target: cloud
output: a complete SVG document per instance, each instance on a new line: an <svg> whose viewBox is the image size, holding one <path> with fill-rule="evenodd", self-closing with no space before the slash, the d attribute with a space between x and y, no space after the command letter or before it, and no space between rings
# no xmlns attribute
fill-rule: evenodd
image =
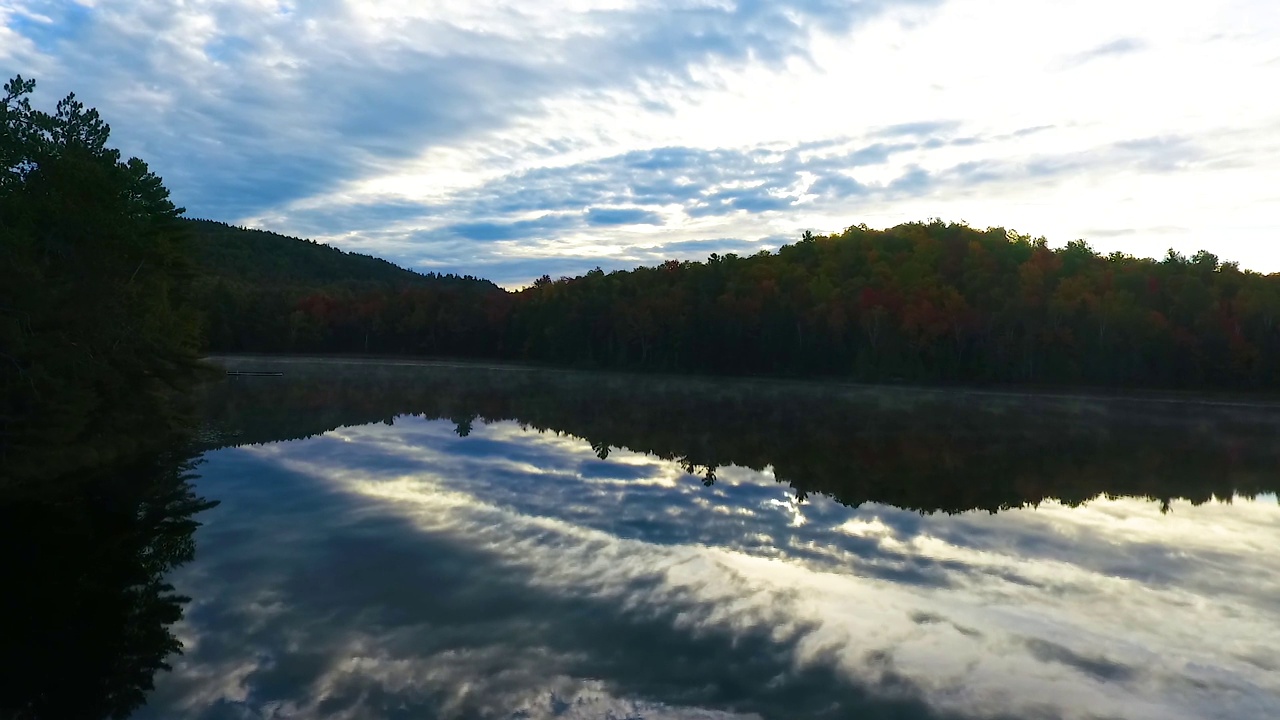
<svg viewBox="0 0 1280 720"><path fill-rule="evenodd" d="M1100 657L1087 657L1073 651L1063 645L1037 638L1031 638L1026 641L1027 647L1035 658L1044 662L1060 663L1076 669L1085 674L1106 682L1130 682L1140 674L1135 668Z"/></svg>
<svg viewBox="0 0 1280 720"><path fill-rule="evenodd" d="M922 142L861 145L846 138L840 145L820 154L800 148L703 149L688 147L669 147L628 153L572 164L538 168L496 179L454 195L448 212L467 212L487 217L536 212L562 212L593 205L587 216L606 217L600 205L627 202L642 206L621 212L622 222L593 224L632 224L629 213L650 223L656 216L638 214L677 204L701 216L727 214L742 210L757 212L787 208L803 193L803 173L814 175L820 181L849 170L882 164L895 155L921 149Z"/></svg>
<svg viewBox="0 0 1280 720"><path fill-rule="evenodd" d="M1147 43L1139 38L1125 37L1110 41L1069 57L1064 63L1065 68L1075 67L1097 59L1126 55L1139 52L1147 48Z"/></svg>
<svg viewBox="0 0 1280 720"><path fill-rule="evenodd" d="M383 198L372 202L338 202L326 203L292 215L289 223L288 234L305 238L327 235L342 235L354 229L364 230L359 238L349 238L347 242L370 241L379 229L407 225L428 225L441 221L441 209L422 203L399 198ZM188 210L187 217L202 217L196 213ZM273 230L286 230L283 226L265 228ZM203 219L221 220L221 218L210 217Z"/></svg>
<svg viewBox="0 0 1280 720"><path fill-rule="evenodd" d="M932 120L930 121L918 121L898 124L878 129L872 133L872 137L896 138L906 136L921 136L928 137L940 133L952 133L959 128L960 122L953 120Z"/></svg>
<svg viewBox="0 0 1280 720"><path fill-rule="evenodd" d="M671 242L643 249L643 256L650 258L703 259L714 253L719 254L735 253L742 255L754 254L762 250L773 250L781 245L794 239L786 237L767 237L756 240L725 238Z"/></svg>
<svg viewBox="0 0 1280 720"><path fill-rule="evenodd" d="M537 116L539 103L570 93L635 92L641 82L648 87L696 85L695 70L708 64L756 62L774 66L804 54L811 32L842 32L896 4L885 1L853 5L816 0L784 2L649 8L590 3L579 13L558 9L513 16L496 3L480 3L472 11L438 9L395 18L363 4L336 2L294 5L242 2L174 7L159 1L85 7L74 3L38 5L50 22L28 20L39 15L22 3L6 22L8 29L33 41L36 50L7 61L10 66L43 64L51 69L38 79L56 93L73 88L115 123L117 143L151 161L196 214L233 219L334 188L381 165Z"/></svg>
<svg viewBox="0 0 1280 720"><path fill-rule="evenodd" d="M663 225L662 216L656 212L633 208L606 208L592 207L586 213L586 222L590 226L642 225Z"/></svg>
<svg viewBox="0 0 1280 720"><path fill-rule="evenodd" d="M1218 254L1264 270L1277 268L1265 172L1280 159L1280 138L1264 105L1251 102L1249 89L1275 84L1275 28L1250 21L1259 0L1241 0L1241 12L1168 15L1138 4L1119 14L1100 0L1070 14L1047 0L992 9L974 0L811 0L651 3L610 0L559 0L514 10L502 0L436 4L279 1L68 3L16 0L0 8L0 71L36 77L46 105L70 90L103 112L124 152L146 158L191 214L354 246L406 263L531 268L518 282L569 266L619 265L621 257L640 256L659 226L669 242L789 235L800 227L831 231L864 221L876 227L933 216L1020 227L1060 244L1092 227L1133 227L1134 234L1104 239L1099 248L1142 254L1175 247L1190 252L1213 238ZM1125 149L1120 144L1142 136L1177 139L1185 145ZM1044 84L1043 71L1079 66L1083 70ZM578 216L573 223L538 225L546 215ZM621 208L636 222L597 222ZM1185 227L1177 236L1146 229ZM1222 216L1239 226L1221 234ZM1087 20L1106 12L1106 28Z"/></svg>
<svg viewBox="0 0 1280 720"><path fill-rule="evenodd" d="M462 223L446 226L444 232L470 240L484 241L511 240L544 236L550 231L575 225L580 221L572 216L547 214L534 219L504 223L488 222Z"/></svg>
<svg viewBox="0 0 1280 720"><path fill-rule="evenodd" d="M1135 137L1081 151L1034 154L1008 159L968 160L930 168L906 160L938 148L966 149L972 138L957 134L918 134L955 130L950 122L917 123L912 129L897 129L895 141L844 138L821 146L726 148L663 147L504 175L422 207L415 217L412 204L402 201L368 205L370 216L393 224L369 237L385 257L417 269L432 267L483 275L503 284L521 284L545 272L554 276L583 272L592 268L623 269L667 259L701 259L718 250L711 237L676 232L668 242L646 245L678 254L663 257L627 238L606 255L598 250L605 243L595 234L619 227L663 226L669 232L683 220L747 218L754 224L733 242L758 244L766 238L794 239L802 226L798 222L782 234L760 222L802 208L810 212L856 211L913 199L957 197L1030 185L1051 187L1088 173L1172 173L1195 167L1207 156L1198 141L1180 136ZM313 228L329 223L333 230L365 236L367 226L359 209L346 213L339 207L294 212L295 221ZM566 252L563 245L568 240L595 245L594 254ZM517 241L521 255L541 255L542 261L513 256ZM405 217L404 231L393 229L398 216ZM472 241L470 245L457 245L450 238ZM1034 127L1014 139L1042 131Z"/></svg>
<svg viewBox="0 0 1280 720"><path fill-rule="evenodd" d="M1106 238L1130 236L1140 233L1156 234L1161 233L1175 233L1184 232L1187 228L1177 227L1155 227L1151 228L1095 228L1087 231L1087 236L1091 237Z"/></svg>

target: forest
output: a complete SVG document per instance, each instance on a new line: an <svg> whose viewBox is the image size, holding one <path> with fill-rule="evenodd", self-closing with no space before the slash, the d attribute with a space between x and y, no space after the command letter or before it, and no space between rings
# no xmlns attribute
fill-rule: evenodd
<svg viewBox="0 0 1280 720"><path fill-rule="evenodd" d="M34 82L18 77L5 84L0 99L0 399L0 543L11 550L0 567L1 611L10 619L0 644L0 716L7 718L124 718L143 703L156 674L183 645L172 628L187 601L166 580L167 573L194 556L194 516L216 504L194 494L189 453L194 387L214 372L201 363L202 311L190 302L190 285L197 272L181 207L174 206L160 178L139 158L125 159L107 143L111 129L96 112L69 95L49 113L31 106Z"/></svg>
<svg viewBox="0 0 1280 720"><path fill-rule="evenodd" d="M921 382L1068 384L1175 387L1273 387L1280 378L1280 278L1243 271L1205 251L1188 258L1173 252L1160 261L1116 255L1101 257L1081 240L1056 250L1043 241L997 228L983 231L933 220L876 231L860 225L829 236L806 235L797 243L751 257L713 256L704 262L668 262L658 267L539 283L515 296L502 348L513 357L548 362L716 373L787 374Z"/></svg>
<svg viewBox="0 0 1280 720"><path fill-rule="evenodd" d="M935 220L875 230L859 225L830 236L805 235L795 243L747 257L713 255L703 262L669 261L660 266L553 279L545 276L515 293L474 278L414 276L375 284L354 273L342 280L284 284L227 281L203 282L196 298L209 323L208 348L214 352L353 353L479 358L570 367L710 374L796 376L892 382L1259 390L1280 384L1280 277L1247 271L1204 250L1190 257L1171 251L1161 260L1097 254L1084 240L1053 249L1045 241L998 228L983 230Z"/></svg>
<svg viewBox="0 0 1280 720"><path fill-rule="evenodd" d="M344 251L325 244L208 220L187 220L184 226L197 272L190 289L194 307L200 308L207 345L220 351L311 352L342 348L348 352L377 352L388 346L387 317L381 317L388 298L399 298L401 303L412 300L434 308L453 327L478 309L482 298L505 294L495 283L473 277L408 271L382 259ZM337 307L344 307L356 320L336 323ZM428 323L417 317L415 321L425 330Z"/></svg>

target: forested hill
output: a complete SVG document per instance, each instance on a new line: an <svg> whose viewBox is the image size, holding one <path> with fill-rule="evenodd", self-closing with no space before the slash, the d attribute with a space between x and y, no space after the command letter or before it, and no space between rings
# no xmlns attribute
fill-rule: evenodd
<svg viewBox="0 0 1280 720"><path fill-rule="evenodd" d="M807 234L798 242L749 257L714 256L702 263L670 261L657 267L553 281L546 277L518 297L507 342L526 358L561 363L589 358L600 364L701 372L846 376L864 380L1117 386L1280 388L1280 276L1245 271L1205 250L1189 257L1171 250L1162 260L1098 253L1082 240L1054 249L1044 240L995 228L984 230L934 220L877 230L860 225L826 237Z"/></svg>
<svg viewBox="0 0 1280 720"><path fill-rule="evenodd" d="M195 272L191 288L191 301L203 319L205 346L216 351L258 351L273 352L341 350L350 352L425 351L430 346L400 342L399 337L407 328L405 318L389 316L389 308L403 308L407 314L416 311L414 329L445 323L453 326L479 312L480 298L507 294L489 280L469 276L413 272L380 258L345 251L325 244L208 220L185 220ZM394 347L387 338L392 334L398 335ZM477 321L467 319L468 328Z"/></svg>
<svg viewBox="0 0 1280 720"><path fill-rule="evenodd" d="M430 285L475 286L488 290L498 289L491 282L473 277L431 273L424 274L405 269L381 258L345 251L329 245L261 230L243 228L216 221L199 219L184 221L192 238L192 255L201 277L253 284L266 284L302 287L321 287L335 285L402 287Z"/></svg>
<svg viewBox="0 0 1280 720"><path fill-rule="evenodd" d="M672 260L658 266L556 279L545 276L520 292L425 289L343 291L327 288L262 304L245 297L233 312L212 312L229 324L210 326L212 350L319 353L350 352L489 358L551 365L693 373L840 377L868 381L1080 385L1126 387L1280 389L1280 276L1248 272L1205 251L1188 257L1172 251L1162 260L1098 254L1082 240L1054 249L1042 240L996 228L983 230L935 221L875 230L860 225L826 237L807 234L796 243L747 257L714 255L702 262Z"/></svg>

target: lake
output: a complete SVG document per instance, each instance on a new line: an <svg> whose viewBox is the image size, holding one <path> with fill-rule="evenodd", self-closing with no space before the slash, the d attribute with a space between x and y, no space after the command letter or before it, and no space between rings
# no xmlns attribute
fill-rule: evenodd
<svg viewBox="0 0 1280 720"><path fill-rule="evenodd" d="M228 368L282 371L282 377L236 377L207 389L193 492L219 505L195 513L194 556L165 567L167 581L191 600L171 628L186 654L171 656L137 718L1159 718L1280 718L1280 407L1208 398L1104 398L751 381L721 381L428 364L230 358Z"/></svg>

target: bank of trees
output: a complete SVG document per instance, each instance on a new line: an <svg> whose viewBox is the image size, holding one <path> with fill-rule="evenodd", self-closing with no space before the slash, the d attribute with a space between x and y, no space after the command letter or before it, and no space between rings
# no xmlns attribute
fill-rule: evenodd
<svg viewBox="0 0 1280 720"><path fill-rule="evenodd" d="M796 243L748 257L712 255L706 262L671 261L652 267L554 280L546 276L520 292L506 293L494 288L428 288L357 292L319 289L270 314L289 313L289 330L261 349L458 355L573 366L719 374L766 374L839 377L875 381L1058 384L1117 386L1269 388L1280 385L1280 277L1245 271L1204 251L1189 258L1174 252L1159 260L1097 254L1082 240L1057 249L1025 235L933 221L906 224L878 232L861 225L827 237L807 234Z"/></svg>
<svg viewBox="0 0 1280 720"><path fill-rule="evenodd" d="M1225 265L1207 252L1188 259L1172 253L1161 262L1117 256L1100 257L1081 241L1056 250L1028 237L937 222L902 225L882 232L856 226L837 236L808 237L771 255L714 257L706 263L669 263L632 272L539 283L527 292L512 326L530 357L553 360L589 357L610 364L702 371L847 375L867 379L1185 386L1270 385L1276 383L1280 282Z"/></svg>
<svg viewBox="0 0 1280 720"><path fill-rule="evenodd" d="M204 308L209 349L222 352L359 353L481 358L503 357L502 329L509 314L511 298L502 290L483 282L457 284L449 282L381 287L345 283L322 286L259 286L221 280L204 284L197 298Z"/></svg>

